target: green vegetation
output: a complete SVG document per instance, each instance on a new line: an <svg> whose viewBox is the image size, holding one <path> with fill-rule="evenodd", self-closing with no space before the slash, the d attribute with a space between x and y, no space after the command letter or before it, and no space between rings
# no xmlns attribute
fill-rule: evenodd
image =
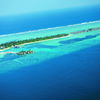
<svg viewBox="0 0 100 100"><path fill-rule="evenodd" d="M0 48L1 50L4 49L18 45L24 44L27 43L36 42L45 40L57 38L67 36L70 34L59 34L57 35L48 36L44 37L40 37L33 39L29 39L17 41L8 42L3 44L0 44Z"/></svg>

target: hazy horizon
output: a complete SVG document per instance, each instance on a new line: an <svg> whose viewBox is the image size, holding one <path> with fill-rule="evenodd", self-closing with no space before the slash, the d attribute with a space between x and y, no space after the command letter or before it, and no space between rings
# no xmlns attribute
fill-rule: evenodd
<svg viewBox="0 0 100 100"><path fill-rule="evenodd" d="M61 9L70 9L80 7L84 7L84 8L88 6L97 5L99 5L100 3L100 1L98 0L66 0L68 1L64 0L49 0L51 1L43 0L20 0L22 1L18 0L2 0L4 1L0 1L0 16L16 15L31 13L41 12L54 10Z"/></svg>

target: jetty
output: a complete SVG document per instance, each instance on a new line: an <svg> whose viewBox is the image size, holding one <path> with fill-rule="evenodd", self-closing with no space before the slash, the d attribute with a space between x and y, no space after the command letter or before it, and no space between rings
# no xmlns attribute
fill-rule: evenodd
<svg viewBox="0 0 100 100"><path fill-rule="evenodd" d="M0 52L0 54L16 54L16 52Z"/></svg>

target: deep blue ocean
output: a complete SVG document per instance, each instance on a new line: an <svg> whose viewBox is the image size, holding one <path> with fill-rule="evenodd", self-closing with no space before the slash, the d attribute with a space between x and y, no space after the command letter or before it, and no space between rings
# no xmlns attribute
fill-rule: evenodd
<svg viewBox="0 0 100 100"><path fill-rule="evenodd" d="M6 73L0 74L0 100L100 100L100 45L97 45L92 47L75 52L52 59L48 60L37 65L27 67L12 71ZM100 6L98 5L96 6L87 7L83 8L67 9L57 10L32 14L28 14L12 16L4 16L0 17L0 34L7 34L26 31L54 27L80 23L85 22L91 21L100 20Z"/></svg>

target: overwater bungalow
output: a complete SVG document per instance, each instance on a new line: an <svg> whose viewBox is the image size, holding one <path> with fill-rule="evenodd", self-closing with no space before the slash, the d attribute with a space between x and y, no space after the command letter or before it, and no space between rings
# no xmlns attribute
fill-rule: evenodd
<svg viewBox="0 0 100 100"><path fill-rule="evenodd" d="M28 51L21 51L15 54L20 55L32 54L34 52L30 50Z"/></svg>

